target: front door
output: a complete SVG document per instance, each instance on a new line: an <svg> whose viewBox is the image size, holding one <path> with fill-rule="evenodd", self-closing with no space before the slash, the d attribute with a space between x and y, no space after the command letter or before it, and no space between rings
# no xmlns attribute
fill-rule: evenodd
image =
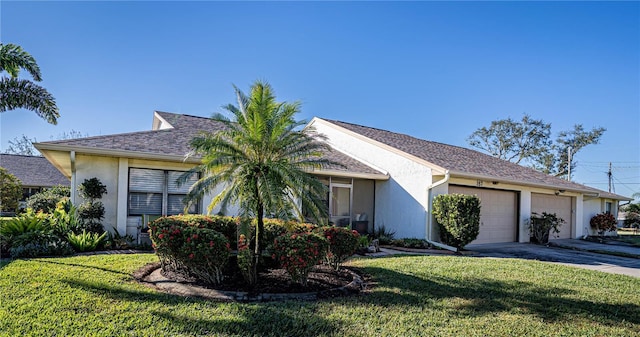
<svg viewBox="0 0 640 337"><path fill-rule="evenodd" d="M352 209L351 205L352 195L352 186L349 184L331 184L331 201L329 205L330 207L329 211L330 213L331 222L337 226L344 227L350 227L352 216L351 218Z"/></svg>

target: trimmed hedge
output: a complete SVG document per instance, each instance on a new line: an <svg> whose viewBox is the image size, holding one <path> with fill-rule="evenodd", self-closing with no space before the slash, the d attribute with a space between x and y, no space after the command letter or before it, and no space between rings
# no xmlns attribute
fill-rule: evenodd
<svg viewBox="0 0 640 337"><path fill-rule="evenodd" d="M444 194L436 196L433 202L433 212L439 225L440 231L440 237L443 243L461 249L466 245L476 239L479 233L480 219L480 198L474 195L454 194Z"/></svg>
<svg viewBox="0 0 640 337"><path fill-rule="evenodd" d="M329 246L328 240L321 236L315 233L289 234L287 233L276 238L274 242L274 253L272 257L284 268L291 277L294 282L299 282L301 285L306 286L309 272L326 257Z"/></svg>
<svg viewBox="0 0 640 337"><path fill-rule="evenodd" d="M360 236L358 232L354 230L350 230L346 228L331 226L321 227L320 229L323 235L329 241L329 247L326 259L327 263L335 269L338 270L341 264L354 254L359 245L359 238Z"/></svg>

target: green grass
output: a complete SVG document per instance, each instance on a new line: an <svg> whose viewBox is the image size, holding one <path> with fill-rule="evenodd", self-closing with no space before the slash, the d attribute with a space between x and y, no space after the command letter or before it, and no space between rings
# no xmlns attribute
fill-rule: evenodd
<svg viewBox="0 0 640 337"><path fill-rule="evenodd" d="M156 259L152 254L133 255L105 255L17 260L0 266L0 336L268 336L575 336L632 336L640 330L640 279L531 261L447 256L402 256L372 259L362 258L349 262L374 277L376 283L370 294L312 302L258 303L247 304L211 302L162 294L135 282L130 275L137 268Z"/></svg>

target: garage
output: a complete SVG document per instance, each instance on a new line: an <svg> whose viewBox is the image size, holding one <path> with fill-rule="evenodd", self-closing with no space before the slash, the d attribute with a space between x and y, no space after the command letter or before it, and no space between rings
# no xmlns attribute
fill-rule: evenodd
<svg viewBox="0 0 640 337"><path fill-rule="evenodd" d="M455 193L471 195L476 195L480 198L481 204L481 223L478 238L469 244L497 243L504 242L513 242L517 241L517 225L518 203L518 197L517 192L451 185L449 187L449 193Z"/></svg>
<svg viewBox="0 0 640 337"><path fill-rule="evenodd" d="M531 207L532 212L541 214L542 212L551 213L555 213L560 218L564 219L565 223L560 228L560 233L554 235L550 235L550 240L557 239L564 239L572 237L572 206L573 204L572 197L566 196L559 196L551 194L546 194L532 193L531 196L532 200Z"/></svg>

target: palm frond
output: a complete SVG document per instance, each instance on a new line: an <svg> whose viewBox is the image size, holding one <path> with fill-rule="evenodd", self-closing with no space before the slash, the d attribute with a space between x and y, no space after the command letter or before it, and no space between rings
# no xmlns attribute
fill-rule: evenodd
<svg viewBox="0 0 640 337"><path fill-rule="evenodd" d="M60 115L54 97L44 88L27 80L15 78L2 78L0 81L0 112L8 111L21 108L33 111L48 122L55 125Z"/></svg>
<svg viewBox="0 0 640 337"><path fill-rule="evenodd" d="M20 69L25 69L32 76L35 81L42 81L40 69L33 57L19 46L14 44L4 44L0 43L0 71L6 71L13 78L17 78Z"/></svg>

